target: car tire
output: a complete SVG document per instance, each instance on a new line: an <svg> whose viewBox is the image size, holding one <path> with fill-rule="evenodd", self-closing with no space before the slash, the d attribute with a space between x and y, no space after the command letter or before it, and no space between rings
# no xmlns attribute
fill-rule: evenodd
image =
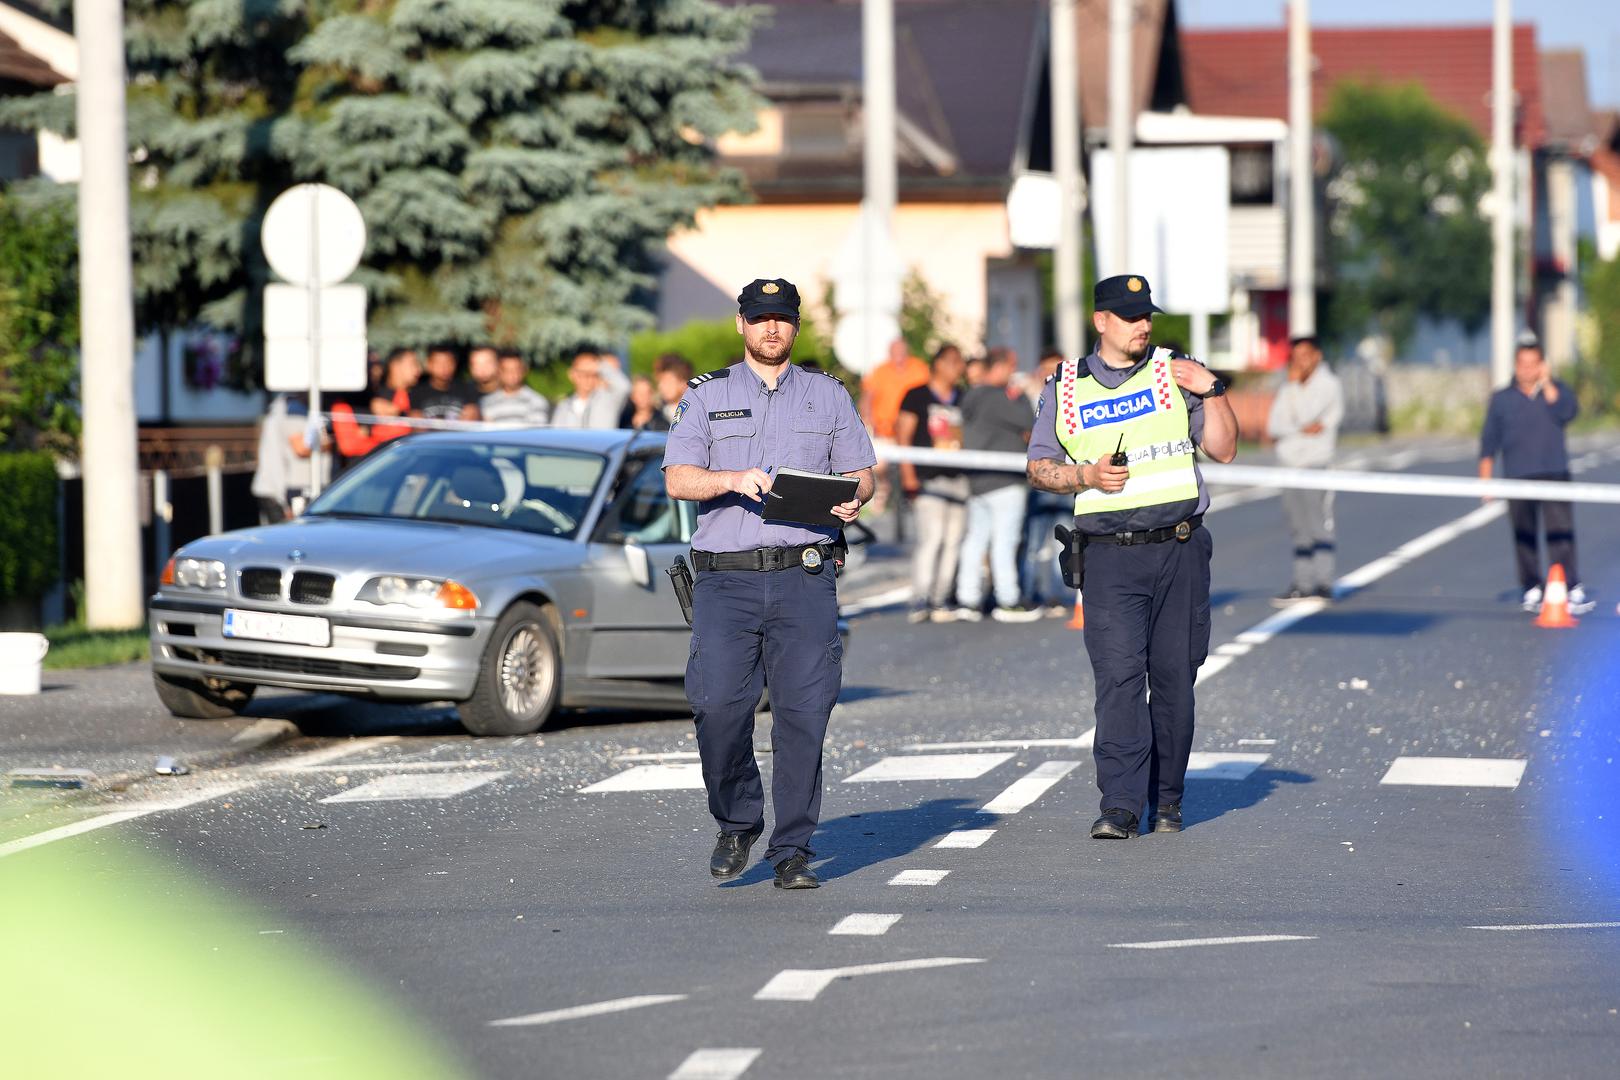
<svg viewBox="0 0 1620 1080"><path fill-rule="evenodd" d="M153 671L153 680L156 693L163 705L175 716L190 719L226 719L237 715L249 704L255 689L254 685L230 682L220 679L193 679L170 676Z"/></svg>
<svg viewBox="0 0 1620 1080"><path fill-rule="evenodd" d="M472 696L457 707L463 724L473 735L506 736L529 734L539 730L553 713L560 695L561 661L556 635L542 607L520 601L508 608L496 625L485 652Z"/></svg>

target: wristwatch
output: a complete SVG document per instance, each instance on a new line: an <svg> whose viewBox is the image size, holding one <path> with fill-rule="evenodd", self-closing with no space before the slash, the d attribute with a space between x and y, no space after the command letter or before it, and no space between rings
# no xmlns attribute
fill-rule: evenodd
<svg viewBox="0 0 1620 1080"><path fill-rule="evenodd" d="M1227 385L1222 379L1216 376L1210 389L1203 394L1198 396L1204 398L1208 398L1221 397L1226 393Z"/></svg>

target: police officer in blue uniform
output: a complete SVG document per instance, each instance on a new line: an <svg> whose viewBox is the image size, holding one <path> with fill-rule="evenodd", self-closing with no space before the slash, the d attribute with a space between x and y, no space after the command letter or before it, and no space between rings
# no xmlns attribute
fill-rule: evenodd
<svg viewBox="0 0 1620 1080"><path fill-rule="evenodd" d="M837 628L835 545L840 539L837 529L767 523L761 515L778 467L857 478L856 498L832 508L837 519L852 523L873 490L874 449L848 392L836 377L796 367L789 358L799 326L799 291L788 281L756 279L741 291L736 325L744 344L744 361L692 379L676 411L663 462L669 496L701 503L692 552L694 572L693 631L686 679L711 812L721 829L709 864L712 876L727 881L744 871L751 846L763 831L763 786L753 751L754 710L765 686L769 685L773 723L773 831L766 857L774 868L776 888L817 888L809 844L820 815L823 739L841 684L842 647Z"/></svg>
<svg viewBox="0 0 1620 1080"><path fill-rule="evenodd" d="M1221 380L1196 361L1153 349L1150 343L1154 305L1146 278L1122 274L1097 282L1094 293L1096 349L1084 359L1067 361L1044 385L1028 450L1028 478L1040 490L1075 495L1075 525L1083 566L1084 636L1096 683L1094 755L1102 812L1090 828L1093 839L1127 838L1138 834L1141 813L1152 807L1152 831L1180 832L1183 785L1193 734L1195 676L1207 653L1210 633L1209 566L1213 543L1201 520L1210 502L1194 450L1224 464L1235 458L1237 425Z"/></svg>

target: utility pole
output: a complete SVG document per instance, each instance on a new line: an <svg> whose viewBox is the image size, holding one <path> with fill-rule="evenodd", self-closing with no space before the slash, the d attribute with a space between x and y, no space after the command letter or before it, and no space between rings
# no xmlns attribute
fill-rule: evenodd
<svg viewBox="0 0 1620 1080"><path fill-rule="evenodd" d="M1493 387L1505 386L1512 376L1514 343L1514 170L1513 120L1515 97L1513 86L1511 0L1495 0L1493 39L1492 121L1493 223L1491 374Z"/></svg>
<svg viewBox="0 0 1620 1080"><path fill-rule="evenodd" d="M83 430L81 453L84 504L85 622L95 630L138 627L144 618L133 356L134 340L130 240L122 0L74 0L74 24L81 58L76 93L77 131L84 162L77 200L81 307L81 399Z"/></svg>
<svg viewBox="0 0 1620 1080"><path fill-rule="evenodd" d="M1108 71L1109 139L1113 170L1114 220L1112 246L1112 274L1129 273L1129 164L1134 132L1134 97L1131 75L1131 51L1133 36L1134 0L1109 0L1109 67Z"/></svg>
<svg viewBox="0 0 1620 1080"><path fill-rule="evenodd" d="M895 53L893 0L863 0L863 104L865 147L864 162L864 201L887 227L891 222L897 200Z"/></svg>
<svg viewBox="0 0 1620 1080"><path fill-rule="evenodd" d="M1054 253L1055 314L1059 349L1067 359L1083 355L1081 215L1083 209L1078 78L1076 0L1050 0L1050 59L1054 172L1059 188L1059 225Z"/></svg>
<svg viewBox="0 0 1620 1080"><path fill-rule="evenodd" d="M1292 337L1313 335L1316 330L1315 290L1315 224L1314 181L1312 164L1313 124L1311 85L1312 81L1309 12L1309 0L1291 0L1289 27L1289 100L1290 236L1289 329Z"/></svg>

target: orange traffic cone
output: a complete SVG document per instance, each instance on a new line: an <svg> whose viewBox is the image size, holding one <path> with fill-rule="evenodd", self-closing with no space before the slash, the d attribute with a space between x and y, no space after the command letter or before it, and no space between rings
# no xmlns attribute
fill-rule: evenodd
<svg viewBox="0 0 1620 1080"><path fill-rule="evenodd" d="M1568 628L1578 626L1578 621L1570 614L1565 573L1561 564L1554 564L1550 569L1541 610L1535 622L1536 627L1549 628Z"/></svg>
<svg viewBox="0 0 1620 1080"><path fill-rule="evenodd" d="M1082 594L1077 591L1072 617L1065 626L1072 630L1084 630L1083 601Z"/></svg>

